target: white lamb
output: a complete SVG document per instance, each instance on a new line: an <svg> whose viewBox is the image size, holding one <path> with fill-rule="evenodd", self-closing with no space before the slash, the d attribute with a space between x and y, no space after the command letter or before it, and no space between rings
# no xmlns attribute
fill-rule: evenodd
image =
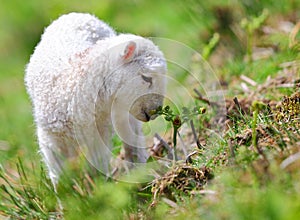
<svg viewBox="0 0 300 220"><path fill-rule="evenodd" d="M26 69L25 82L32 101L40 151L47 166L51 180L55 186L67 160L68 161L76 159L80 153L84 154L91 164L106 174L110 173L111 137L115 131L123 140L125 152L125 159L130 162L145 162L148 155L141 130L141 121L150 121L152 110L162 105L165 86L166 63L163 54L151 41L138 36L127 34L117 35L113 29L106 24L90 14L78 13L70 13L59 18L46 28L41 40L31 57Z"/></svg>

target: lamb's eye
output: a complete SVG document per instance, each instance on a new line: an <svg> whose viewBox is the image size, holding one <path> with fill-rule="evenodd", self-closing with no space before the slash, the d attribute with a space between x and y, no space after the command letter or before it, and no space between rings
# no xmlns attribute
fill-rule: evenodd
<svg viewBox="0 0 300 220"><path fill-rule="evenodd" d="M152 77L148 77L143 75L141 75L143 80L146 82L150 83L149 87L153 86L152 85Z"/></svg>

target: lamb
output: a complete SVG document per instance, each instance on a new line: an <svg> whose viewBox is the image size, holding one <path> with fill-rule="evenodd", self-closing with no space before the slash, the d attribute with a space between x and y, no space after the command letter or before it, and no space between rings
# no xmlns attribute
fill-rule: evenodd
<svg viewBox="0 0 300 220"><path fill-rule="evenodd" d="M85 155L87 160L95 167L107 175L111 172L110 162L111 152L111 142L112 134L116 133L124 142L125 160L129 163L145 163L148 156L141 128L142 123L154 119L152 112L163 104L166 80L165 76L167 69L164 55L152 41L132 34L118 34L108 25L92 15L84 13L70 13L60 17L46 28L27 65L25 73L25 82L27 90L32 102L34 118L36 126L40 152L47 167L50 179L55 186L68 161L78 160L81 152Z"/></svg>

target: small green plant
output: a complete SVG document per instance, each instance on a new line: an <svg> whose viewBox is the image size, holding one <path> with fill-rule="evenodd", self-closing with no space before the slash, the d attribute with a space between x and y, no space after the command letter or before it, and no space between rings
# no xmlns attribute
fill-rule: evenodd
<svg viewBox="0 0 300 220"><path fill-rule="evenodd" d="M270 14L266 8L260 15L256 17L252 17L249 19L246 18L242 19L241 23L241 27L246 30L247 38L247 57L249 62L252 62L252 56L253 50L252 52L253 44L254 32L259 28L260 28L268 16Z"/></svg>
<svg viewBox="0 0 300 220"><path fill-rule="evenodd" d="M209 41L204 47L202 51L202 55L205 60L207 60L212 53L214 49L217 45L220 39L220 34L218 33L214 33L213 37L212 37Z"/></svg>
<svg viewBox="0 0 300 220"><path fill-rule="evenodd" d="M177 114L169 107L171 106L165 106L164 108L161 106L151 114L156 115L160 115L164 116L165 120L170 122L172 123L173 131L173 144L174 148L173 153L173 157L174 161L177 161L178 159L176 148L177 142L177 134L178 130L182 125L183 124L189 121L193 120L194 117L198 115L203 114L207 111L204 107L195 107L191 110L186 107L182 107L182 112L181 114Z"/></svg>
<svg viewBox="0 0 300 220"><path fill-rule="evenodd" d="M252 144L256 149L258 148L257 141L258 141L257 138L257 129L258 119L258 115L261 109L266 108L266 105L263 103L256 101L255 100L252 104L253 113L252 128Z"/></svg>

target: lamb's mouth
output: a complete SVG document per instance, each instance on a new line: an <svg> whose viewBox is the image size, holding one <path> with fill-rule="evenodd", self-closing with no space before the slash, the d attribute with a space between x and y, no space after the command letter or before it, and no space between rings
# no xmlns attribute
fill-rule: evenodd
<svg viewBox="0 0 300 220"><path fill-rule="evenodd" d="M147 122L151 120L153 120L159 115L157 114L152 114L150 110L150 112L147 112L145 109L143 112L145 116L145 121Z"/></svg>
<svg viewBox="0 0 300 220"><path fill-rule="evenodd" d="M150 121L151 117L145 110L144 113L146 121Z"/></svg>

